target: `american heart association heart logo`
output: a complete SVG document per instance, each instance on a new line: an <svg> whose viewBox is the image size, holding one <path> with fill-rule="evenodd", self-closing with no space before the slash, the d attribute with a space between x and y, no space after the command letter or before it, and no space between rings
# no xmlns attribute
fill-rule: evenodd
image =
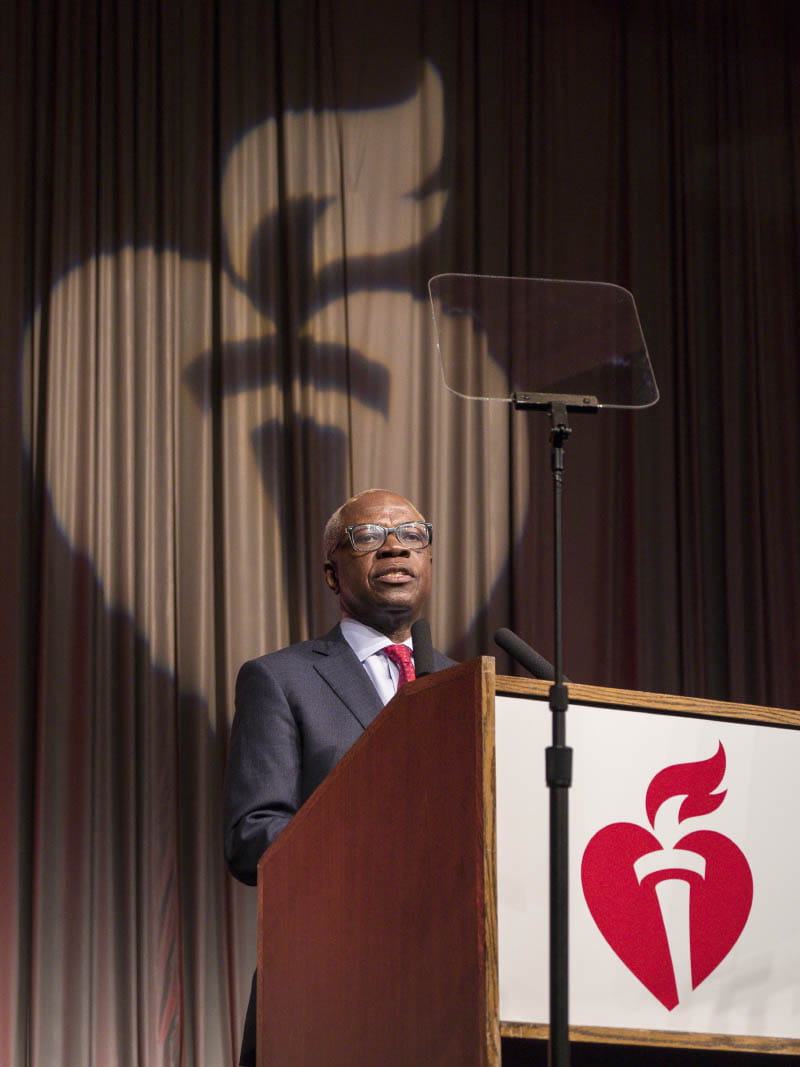
<svg viewBox="0 0 800 1067"><path fill-rule="evenodd" d="M620 822L606 826L592 837L584 852L581 869L583 893L593 919L608 944L630 971L670 1011L679 1003L681 991L694 990L714 971L735 945L749 917L753 894L753 879L747 859L735 843L718 832L700 829L681 836L685 820L709 814L721 806L728 790L714 794L725 773L726 753L721 742L715 755L704 761L667 766L653 777L646 793L646 814L654 832L636 824ZM688 982L680 982L680 945L688 950ZM683 797L675 817L675 806L664 802ZM670 809L672 828L661 815L663 811L669 820Z"/></svg>

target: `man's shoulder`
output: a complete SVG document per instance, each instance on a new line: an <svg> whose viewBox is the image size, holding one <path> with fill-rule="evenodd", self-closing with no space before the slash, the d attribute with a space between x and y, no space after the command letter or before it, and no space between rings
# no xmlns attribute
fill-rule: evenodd
<svg viewBox="0 0 800 1067"><path fill-rule="evenodd" d="M320 655L325 655L349 647L346 642L338 625L323 635L292 644L271 652L263 654L247 661L242 667L250 665L259 666L268 669L276 668Z"/></svg>

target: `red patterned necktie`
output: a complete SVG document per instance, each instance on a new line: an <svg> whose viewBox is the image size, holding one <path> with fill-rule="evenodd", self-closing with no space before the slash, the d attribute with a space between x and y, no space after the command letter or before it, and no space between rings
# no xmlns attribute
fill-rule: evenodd
<svg viewBox="0 0 800 1067"><path fill-rule="evenodd" d="M415 680L416 676L411 649L407 645L401 644L393 644L385 647L382 650L388 657L391 661L395 663L399 670L398 689L407 682Z"/></svg>

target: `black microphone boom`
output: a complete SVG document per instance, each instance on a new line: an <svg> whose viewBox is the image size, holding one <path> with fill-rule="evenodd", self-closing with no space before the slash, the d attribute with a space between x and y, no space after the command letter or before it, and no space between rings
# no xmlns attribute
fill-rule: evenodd
<svg viewBox="0 0 800 1067"><path fill-rule="evenodd" d="M434 672L434 661L432 640L430 627L428 621L424 618L420 618L411 626L411 635L413 643L413 652L416 678L422 677Z"/></svg>
<svg viewBox="0 0 800 1067"><path fill-rule="evenodd" d="M496 631L494 638L496 644L505 651L518 663L526 669L536 679L551 681L555 681L555 671L553 665L508 628L501 628Z"/></svg>

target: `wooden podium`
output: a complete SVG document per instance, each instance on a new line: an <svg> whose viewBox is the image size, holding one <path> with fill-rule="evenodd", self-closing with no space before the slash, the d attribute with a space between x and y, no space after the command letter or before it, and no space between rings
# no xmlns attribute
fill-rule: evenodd
<svg viewBox="0 0 800 1067"><path fill-rule="evenodd" d="M501 1063L501 1036L542 1039L547 1034L544 1018L524 1022L499 1019L495 755L495 704L498 694L546 699L548 684L495 676L493 658L484 657L424 678L404 687L321 785L264 856L259 867L258 912L258 1067L434 1067L490 1067ZM707 1035L663 1033L576 1026L574 1040L712 1048L729 1047L800 1055L800 1040L754 1037L732 1042ZM709 701L693 710L692 701L610 691L570 685L570 699L601 707L633 706L678 715L709 714ZM713 706L723 720L757 722L766 717L791 729L800 725L798 714L717 704ZM541 864L547 865L547 839L537 846ZM543 773L543 756L533 766Z"/></svg>

